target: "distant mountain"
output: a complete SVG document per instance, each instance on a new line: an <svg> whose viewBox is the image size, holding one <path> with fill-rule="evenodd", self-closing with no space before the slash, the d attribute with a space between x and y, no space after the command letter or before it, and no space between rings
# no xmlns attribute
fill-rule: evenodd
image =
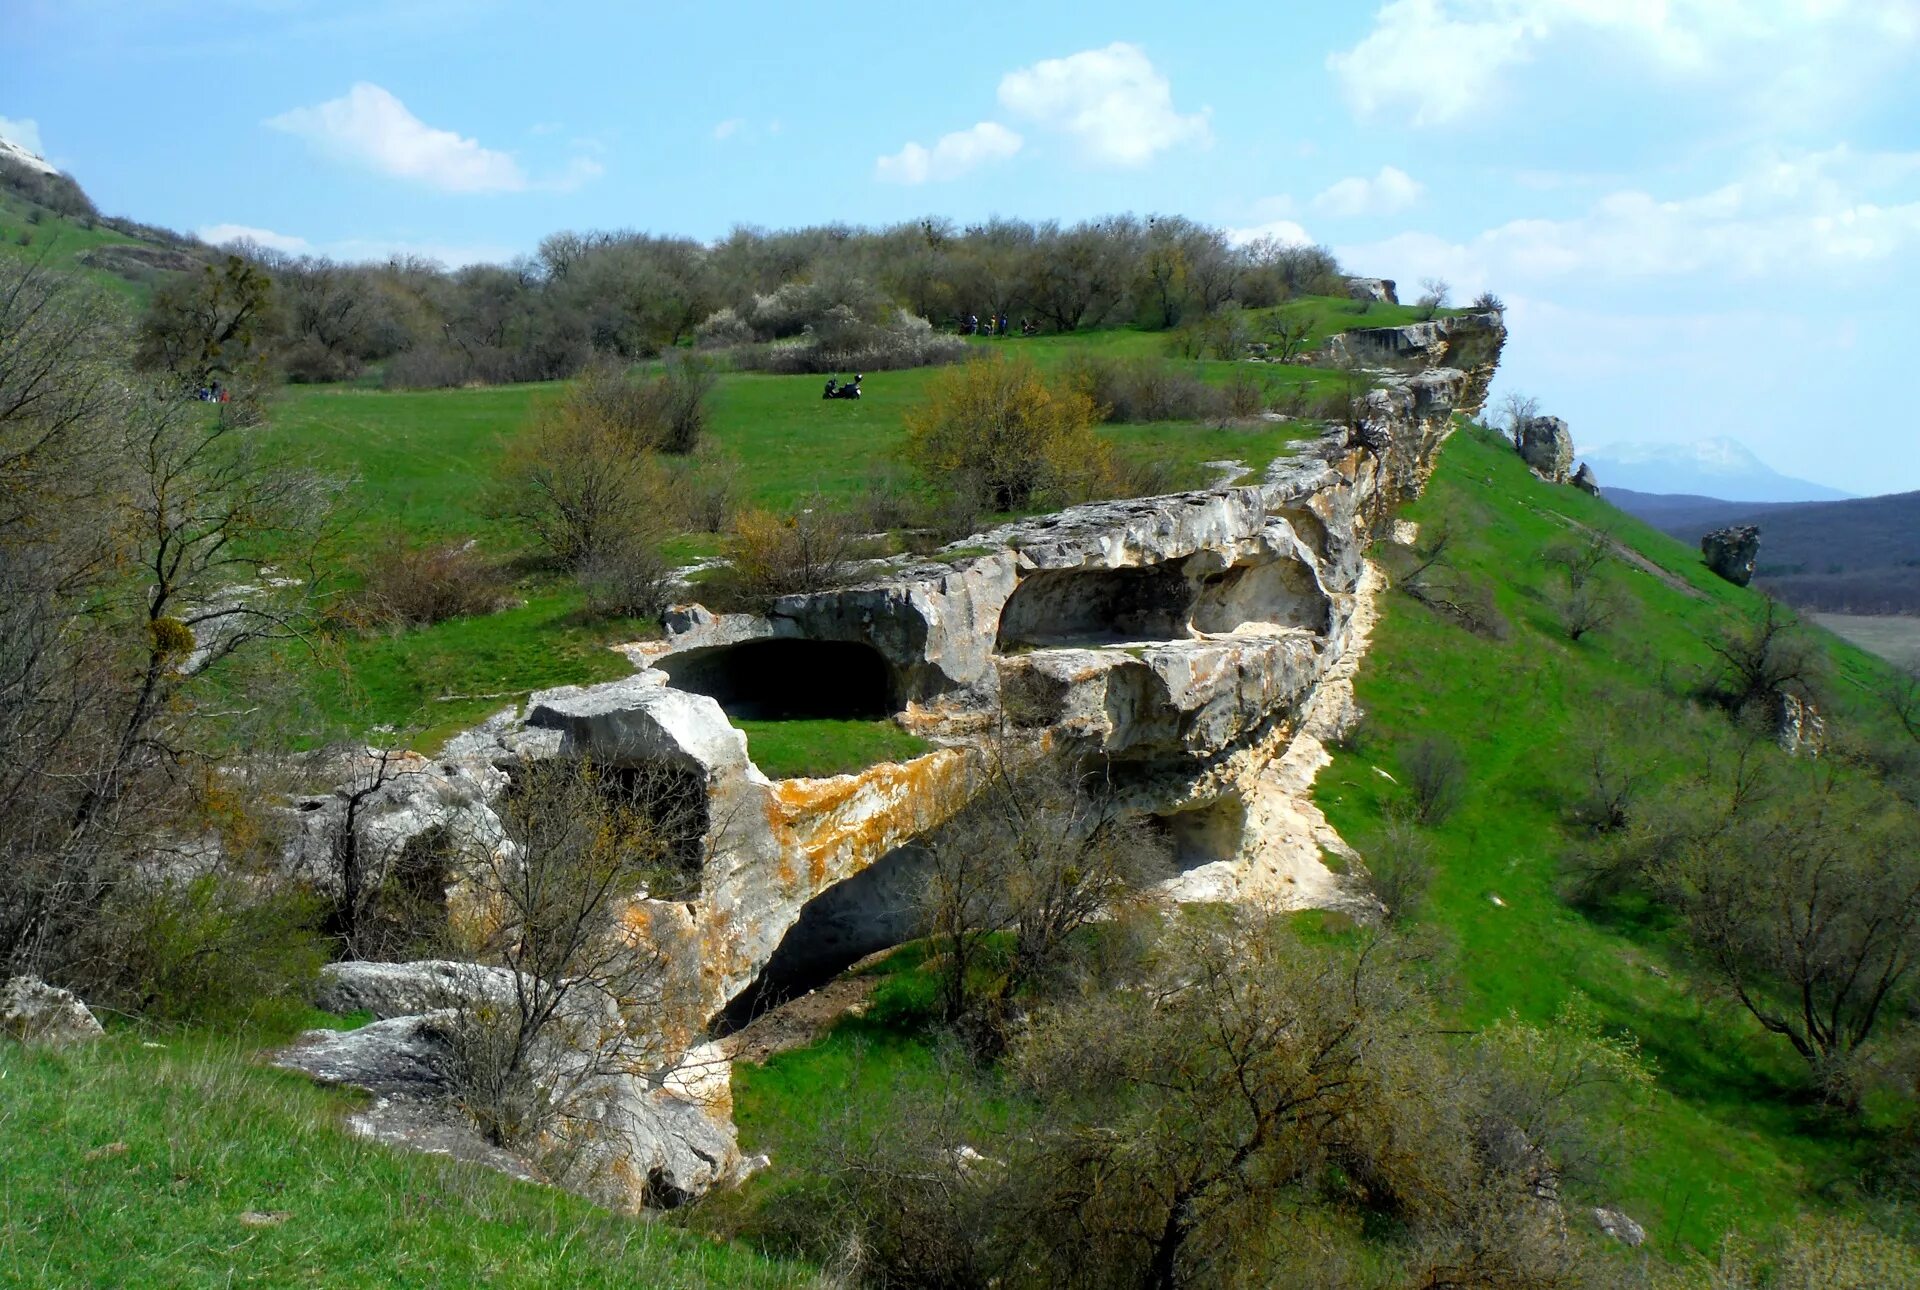
<svg viewBox="0 0 1920 1290"><path fill-rule="evenodd" d="M1744 502L1793 502L1843 500L1852 495L1823 485L1783 475L1769 467L1743 445L1724 436L1683 444L1624 443L1607 446L1582 455L1592 466L1603 487L1629 489L1640 493L1693 495Z"/></svg>
<svg viewBox="0 0 1920 1290"><path fill-rule="evenodd" d="M1801 608L1842 613L1920 615L1920 492L1826 502L1756 503L1705 496L1647 494L1624 488L1604 487L1603 496L1619 508L1694 546L1708 530L1736 523L1755 523L1762 533L1755 583Z"/></svg>

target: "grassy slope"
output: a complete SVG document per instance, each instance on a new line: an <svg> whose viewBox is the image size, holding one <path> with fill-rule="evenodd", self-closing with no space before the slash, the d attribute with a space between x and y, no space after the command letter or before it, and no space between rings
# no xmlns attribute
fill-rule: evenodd
<svg viewBox="0 0 1920 1290"><path fill-rule="evenodd" d="M388 392L345 386L289 387L265 436L274 450L344 481L348 552L365 553L399 536L418 541L474 539L502 558L515 553L522 539L488 511L485 495L495 462L541 400L557 397L558 386L525 385L425 392ZM311 669L310 702L318 722L357 730L381 726L419 729L424 746L537 688L613 679L629 670L625 661L603 647L643 635L642 623L586 621L580 594L565 581L531 574L517 588L525 603L507 612L399 634L340 639L336 651L353 679L350 687L339 670ZM937 373L923 369L873 375L860 402L823 401L817 376L722 375L715 399L712 447L738 460L744 500L781 509L818 497L856 498L881 477L902 477L906 418ZM1257 469L1284 452L1303 432L1283 424L1223 428L1193 423L1102 426L1101 432L1124 458L1167 461L1178 475L1198 478L1200 462L1236 458ZM831 732L809 759L796 730L758 738L755 748L790 773L846 770L854 748L878 757L898 740L847 729ZM1071 336L979 343L1056 364L1074 353L1158 354L1166 342L1161 334L1115 328ZM1315 384L1331 374L1303 368L1271 367L1260 372L1276 386ZM689 558L713 552L718 539L697 533L682 540L673 555ZM1224 380L1239 364L1212 362L1192 365L1208 380Z"/></svg>
<svg viewBox="0 0 1920 1290"><path fill-rule="evenodd" d="M0 1041L0 1141L6 1144L0 1191L0 1282L52 1286L322 1285L327 1286L789 1286L812 1284L807 1271L651 1222L614 1216L567 1195L442 1159L391 1150L350 1137L338 1124L351 1099L257 1064L254 1051L234 1040L162 1034L160 1047L145 1047L139 1033L123 1030L91 1048L67 1054L37 1053ZM286 1215L278 1225L251 1228L239 1220L248 1211Z"/></svg>
<svg viewBox="0 0 1920 1290"><path fill-rule="evenodd" d="M1460 1013L1471 1023L1513 1014L1547 1021L1571 991L1587 994L1610 1023L1633 1032L1660 1069L1661 1109L1636 1131L1638 1155L1608 1180L1605 1195L1641 1220L1662 1248L1709 1248L1730 1225L1774 1225L1846 1179L1859 1144L1808 1104L1798 1063L1686 969L1669 929L1647 911L1621 910L1605 919L1582 916L1555 895L1564 792L1573 788L1578 742L1639 699L1652 699L1672 731L1725 747L1731 737L1720 717L1677 708L1671 694L1711 665L1702 637L1725 613L1751 610L1756 598L1707 574L1695 552L1576 490L1539 485L1508 450L1467 432L1447 447L1433 485L1410 516L1431 525L1451 518L1459 566L1492 584L1515 632L1502 644L1469 635L1402 597L1390 597L1358 690L1368 730L1358 752L1339 753L1317 786L1327 816L1364 851L1395 788L1375 771L1418 735L1441 732L1459 743L1472 768L1466 805L1434 834L1437 873L1423 921L1456 943ZM1539 552L1570 532L1567 520L1611 532L1685 581L1691 596L1644 572L1618 567L1610 575L1640 606L1636 622L1572 645L1554 629ZM1828 637L1842 717L1854 715L1880 664ZM1655 769L1666 774L1688 763L1675 753Z"/></svg>
<svg viewBox="0 0 1920 1290"><path fill-rule="evenodd" d="M1395 789L1374 768L1398 774L1394 753L1420 734L1442 732L1458 741L1472 763L1472 790L1463 808L1433 834L1438 872L1422 925L1450 943L1453 1006L1469 1026L1510 1015L1548 1023L1574 990L1586 995L1609 1026L1631 1032L1660 1071L1657 1109L1629 1128L1629 1154L1597 1181L1571 1184L1574 1198L1619 1205L1643 1223L1663 1258L1713 1250L1728 1228L1779 1229L1800 1212L1843 1203L1866 1136L1837 1127L1806 1097L1800 1066L1688 970L1669 929L1640 909L1593 919L1557 897L1562 787L1578 737L1667 678L1676 686L1708 664L1701 637L1723 614L1751 608L1754 597L1707 574L1693 551L1574 490L1537 484L1508 449L1464 432L1447 447L1432 487L1411 516L1430 524L1452 517L1459 565L1493 585L1515 632L1498 644L1440 622L1412 601L1390 595L1358 688L1369 718L1359 752L1340 752L1318 781L1318 799L1345 836L1365 850ZM773 1152L777 1169L754 1185L763 1191L790 1184L811 1151L809 1117L828 1095L882 1117L906 1089L951 1088L928 1036L924 983L902 974L883 987L865 1017L847 1020L816 1045L735 1070L737 1117L745 1150ZM1639 605L1639 620L1608 637L1570 646L1553 628L1537 553L1571 531L1568 520L1610 532L1663 566L1691 595L1648 574L1618 566L1609 575ZM1882 672L1876 661L1835 640L1829 641L1843 716ZM1693 712L1672 719L1708 742L1729 740L1721 717ZM894 973L918 960L911 947L875 970ZM990 1101L967 1112L990 1123Z"/></svg>
<svg viewBox="0 0 1920 1290"><path fill-rule="evenodd" d="M0 256L32 260L50 269L73 272L89 282L134 302L144 302L150 291L146 285L81 263L80 256L100 246L137 243L135 239L101 225L86 229L80 223L35 206L13 192L0 192ZM29 223L29 212L39 210L40 222Z"/></svg>

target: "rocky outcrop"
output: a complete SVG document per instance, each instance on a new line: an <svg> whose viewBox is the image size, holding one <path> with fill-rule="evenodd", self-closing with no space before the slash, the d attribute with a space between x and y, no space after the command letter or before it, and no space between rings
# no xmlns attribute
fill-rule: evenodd
<svg viewBox="0 0 1920 1290"><path fill-rule="evenodd" d="M1397 327L1352 329L1328 339L1324 349L1327 360L1337 364L1409 372L1447 368L1466 374L1467 381L1458 394L1461 406L1477 410L1483 404L1506 337L1504 315L1496 310L1461 314Z"/></svg>
<svg viewBox="0 0 1920 1290"><path fill-rule="evenodd" d="M1790 692L1782 691L1775 695L1773 702L1772 724L1775 740L1779 747L1790 756L1818 756L1825 750L1826 730L1823 715L1811 700Z"/></svg>
<svg viewBox="0 0 1920 1290"><path fill-rule="evenodd" d="M1397 304L1396 284L1393 280L1351 276L1344 279L1349 299L1380 303Z"/></svg>
<svg viewBox="0 0 1920 1290"><path fill-rule="evenodd" d="M1565 421L1554 416L1534 416L1520 423L1517 434L1517 450L1535 474L1548 482L1562 484L1569 483L1575 454L1572 435Z"/></svg>
<svg viewBox="0 0 1920 1290"><path fill-rule="evenodd" d="M101 1037L105 1032L89 1008L69 991L49 984L36 977L23 975L10 978L0 992L0 1032L29 1045L52 1047L62 1047L90 1042Z"/></svg>
<svg viewBox="0 0 1920 1290"><path fill-rule="evenodd" d="M1591 496L1600 497L1602 489L1589 463L1581 462L1569 482L1575 487Z"/></svg>
<svg viewBox="0 0 1920 1290"><path fill-rule="evenodd" d="M1701 546L1705 562L1715 574L1739 586L1748 586L1753 575L1760 543L1760 528L1752 525L1740 525L1715 530L1701 537Z"/></svg>
<svg viewBox="0 0 1920 1290"><path fill-rule="evenodd" d="M1591 1212L1594 1222L1602 1233L1631 1248L1637 1248L1645 1242L1646 1234L1644 1228L1620 1210L1610 1207L1594 1207Z"/></svg>
<svg viewBox="0 0 1920 1290"><path fill-rule="evenodd" d="M549 690L450 742L438 757L364 800L355 818L385 846L441 827L487 843L502 836L491 806L523 760L582 755L619 774L669 774L699 808L682 888L631 894L621 907L622 935L665 966L658 1011L645 1021L664 1070L696 1063L715 1024L760 1000L775 1000L914 930L908 893L921 847L971 799L984 763L986 732L1007 730L1018 745L1099 757L1127 810L1152 819L1173 842L1182 872L1168 890L1183 899L1256 899L1283 905L1361 903L1321 861L1342 846L1305 797L1325 754L1314 736L1332 734L1351 713L1349 679L1365 634L1371 582L1364 554L1399 502L1419 492L1459 414L1479 411L1505 332L1498 313L1445 319L1346 341L1349 361L1391 356L1358 406L1355 426L1339 426L1270 465L1258 482L1080 506L972 535L931 559L902 559L856 586L779 599L765 615L729 615L686 606L667 615L665 638L623 647L640 672L616 683ZM924 755L842 776L773 780L730 717L799 694L811 715L890 716L934 744ZM397 982L374 970L332 982L336 1002L377 1012L424 1007L460 973L440 963ZM726 1173L731 1157L707 1144L711 1173L666 1164L654 1193L691 1192ZM344 799L338 794L301 803L338 828ZM728 1132L726 1114L686 1098L680 1110ZM650 1143L697 1136L652 1124ZM394 1030L417 1048L424 1030Z"/></svg>
<svg viewBox="0 0 1920 1290"><path fill-rule="evenodd" d="M275 1056L275 1064L327 1083L363 1089L376 1099L349 1122L356 1132L376 1140L454 1156L523 1178L548 1180L622 1209L677 1204L739 1174L743 1167L732 1127L728 1063L712 1045L698 1044L667 1055L655 1033L627 1045L629 1021L585 988L562 997L555 1018L540 1029L527 1063L528 1075L551 1114L532 1137L510 1150L488 1140L462 1110L463 1028L512 1023L516 1006L513 974L475 964L432 961L405 964L341 963L325 968L315 1002L334 1011L372 1011L378 1020L354 1031L311 1030Z"/></svg>

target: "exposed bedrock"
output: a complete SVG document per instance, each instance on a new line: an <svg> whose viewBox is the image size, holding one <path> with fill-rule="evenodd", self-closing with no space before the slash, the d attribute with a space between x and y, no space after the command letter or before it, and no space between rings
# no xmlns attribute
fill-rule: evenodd
<svg viewBox="0 0 1920 1290"><path fill-rule="evenodd" d="M918 848L972 798L990 731L1010 731L1014 743L1102 757L1125 807L1164 830L1182 869L1169 888L1177 897L1327 905L1350 899L1319 857L1343 846L1312 807L1308 789L1325 756L1317 740L1351 714L1349 679L1365 635L1371 584L1365 549L1400 501L1419 492L1458 412L1478 411L1503 332L1496 313L1421 324L1392 346L1415 369L1381 372L1353 428L1339 427L1271 465L1259 483L1079 506L968 537L938 559L892 565L860 585L779 600L765 616L715 614L690 605L668 615L666 638L625 647L641 671L619 682L547 691L454 740L412 780L377 793L359 818L389 846L438 827L500 837L491 807L521 759L584 754L610 770L673 774L701 804L680 890L634 893L623 909L624 934L665 962L669 977L657 1026L666 1053L696 1050L712 1032L822 980L867 953L913 935ZM932 740L933 752L843 776L771 780L730 719L891 718ZM318 798L315 813L338 822L339 801ZM1431 364L1464 354L1472 370Z"/></svg>

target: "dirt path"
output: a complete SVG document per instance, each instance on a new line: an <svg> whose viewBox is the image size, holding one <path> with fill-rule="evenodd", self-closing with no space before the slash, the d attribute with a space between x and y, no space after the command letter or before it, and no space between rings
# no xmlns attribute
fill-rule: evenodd
<svg viewBox="0 0 1920 1290"><path fill-rule="evenodd" d="M808 1046L843 1016L860 1014L881 978L863 975L838 977L821 988L777 1006L755 1018L749 1024L718 1042L724 1054L732 1060L762 1064L778 1053Z"/></svg>

